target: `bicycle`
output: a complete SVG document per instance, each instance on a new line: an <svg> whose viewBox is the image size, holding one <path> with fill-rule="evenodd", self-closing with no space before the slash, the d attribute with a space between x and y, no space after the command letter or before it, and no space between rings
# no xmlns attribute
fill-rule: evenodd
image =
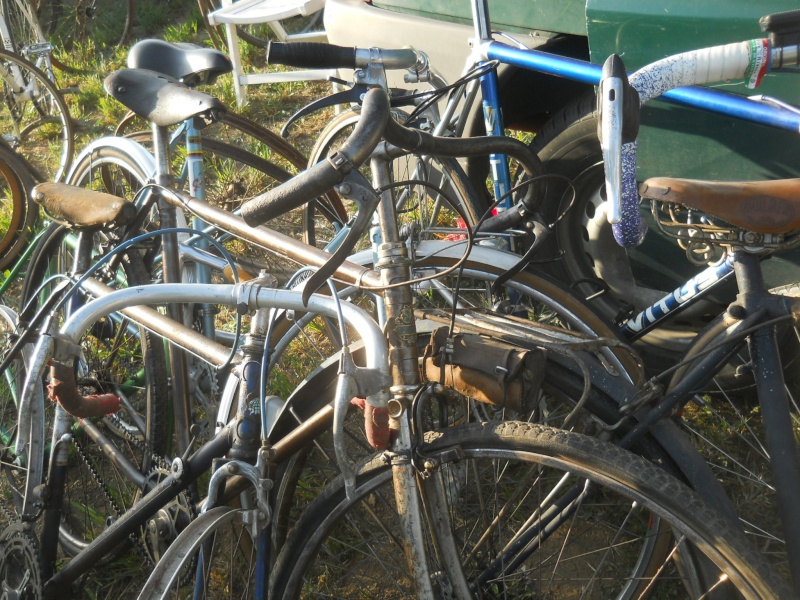
<svg viewBox="0 0 800 600"><path fill-rule="evenodd" d="M731 484L759 473L762 479L769 480L762 465L770 465L773 486L766 484L776 496L780 523L763 524L755 515L742 516L755 535L766 536L785 546L775 551L778 562L788 555L789 570L798 563L800 552L794 541L799 525L792 520L787 503L792 490L798 490L796 433L798 408L781 368L772 371L767 365L782 365L777 332L780 321L791 323L797 300L766 289L760 263L762 257L797 246L793 233L796 224L785 215L794 198L796 180L731 183L707 182L665 178L649 178L638 191L650 202L654 221L663 233L678 240L688 254L722 249L735 273L739 294L729 309L697 337L679 364L660 376L661 380L672 373L665 400L651 413L665 415L670 401L684 407L692 394L719 375L724 364L741 354L745 368L752 372L763 422L747 426L741 439L757 448L755 461L735 458L696 431L710 457L719 454L728 465L719 479ZM601 140L608 167L606 178L610 206L608 213L620 244L642 235L645 228L639 216L635 180L636 150L635 113L641 105L670 87L721 74L730 77L743 76L753 69L752 79L760 78L768 67L760 63L761 58L770 58L769 69L791 68L797 56L782 47L800 22L800 10L762 18L761 24L769 39L711 48L675 56L647 66L627 79L619 57L612 57L605 66L609 83L601 82L603 127ZM701 419L711 405L699 399L696 416ZM725 423L726 413L724 405L712 413ZM707 73L699 65L714 65ZM711 368L711 376L700 371ZM631 90L638 90L631 101ZM795 577L795 590L800 588Z"/></svg>
<svg viewBox="0 0 800 600"><path fill-rule="evenodd" d="M776 225L772 212L759 210L757 202L747 213L749 199L766 197L779 214L793 214L789 207L796 203L796 181L720 184L664 178L649 180L642 185L642 194L654 202L653 215L660 227L676 229L672 234L690 245L700 244L730 246L741 293L737 302L730 306L726 319L701 336L676 369L669 369L659 377L671 379L665 393L656 389L657 378L638 400L630 402L623 412L644 411L640 423L619 442L624 447L651 424L681 409L720 372L747 339L753 359L749 367L755 372L761 408L768 446L761 450L773 473L770 483L776 487L781 523L774 529L752 531L754 515L745 508L743 515L750 532L788 546L788 550L778 549L772 559L781 565L785 575L796 574L798 522L790 505L798 488L797 419L790 414L781 370L771 367L780 363L774 328L781 321L792 322L798 306L796 298L777 296L766 289L761 278L758 254L796 246L797 219L787 219ZM349 588L386 589L405 584L404 574L390 564L384 563L386 580L378 579L374 569L356 568L355 574L345 572L350 565L342 561L341 540L359 539L364 543L357 551L375 557L390 556L385 548L392 540L364 527L366 520L354 516L363 504L345 496L343 482L336 491L331 489L306 510L287 548L295 546L285 561L292 573L284 582L294 595L320 584L347 594ZM697 56L723 56L722 49L714 48L665 64L680 70ZM328 524L333 521L358 532L344 533ZM385 472L386 467L377 461L372 464L373 473ZM780 48L774 49L774 65L779 65ZM333 549L325 549L326 536L330 536ZM336 587L339 570L343 572L341 587ZM702 219L692 212L700 211L709 215ZM719 221L712 215L720 216L734 227ZM338 556L340 561L329 561L327 556ZM381 505L372 498L370 506ZM795 595L799 585L795 577Z"/></svg>
<svg viewBox="0 0 800 600"><path fill-rule="evenodd" d="M748 480L761 479L760 471L746 465L748 464L740 459L729 459L729 457L736 455L722 454L722 460L729 460L728 464L732 464L737 473L733 475L732 479L737 479L742 478ZM700 337L691 351L690 356L697 352L701 352L701 348L709 346L709 339L714 337L724 327L719 321ZM699 427L694 430L694 434L700 438L701 445L706 445L707 448L713 452L719 452L720 448L709 444L709 441L703 437L704 435L703 429ZM767 455L767 451L761 449L760 442L746 442L751 445L757 455ZM700 401L700 406L698 410L702 413L714 410L711 404L705 401ZM772 531L766 530L770 532L765 533L768 540L773 540L778 543L783 536ZM756 432L760 438L760 432L750 430L755 428L746 423L741 427L748 430L745 435L753 435L755 440ZM714 375L722 375L725 382L729 382L731 377L719 372ZM751 364L749 357L745 357L743 361L744 365ZM787 417L787 423L796 422L793 417ZM724 384L720 386L723 391L731 386ZM790 298L786 298L785 302L789 303L794 301ZM778 56L781 49L777 48L774 51ZM750 378L739 377L747 382ZM725 467L724 461L721 468L726 469L731 467ZM696 247L698 244L691 243L690 246ZM706 385L712 380L708 379L705 383ZM757 530L755 535L762 535ZM780 63L776 62L772 66L776 66ZM704 389L698 385L696 389ZM780 47L780 42L775 44ZM791 20L788 26L792 26ZM736 418L735 412L732 417ZM792 536L789 532L788 536ZM737 413L741 415L744 413Z"/></svg>
<svg viewBox="0 0 800 600"><path fill-rule="evenodd" d="M578 287L609 321L622 321L644 312L664 295L655 282L638 283L631 272L629 257L612 242L611 232L598 211L602 204L602 161L593 118L594 96L552 117L532 143L532 149L541 156L546 172L557 174L575 183L575 191L553 179L548 182L548 197L542 208L546 224L551 225L553 235L541 242L540 257L546 261L535 265L568 283L579 282ZM531 49L513 46L513 37L507 36L511 43L492 40L488 9L485 2L474 2L473 15L478 60L469 59L468 68L481 63L487 68L480 81L481 96L490 108L493 134L503 134L502 113L498 97L497 73L491 67L493 61L597 86L601 75L601 66L548 53L547 48ZM783 108L755 103L745 98L712 89L688 87L669 91L663 100L796 132L799 118ZM701 303L684 313L680 323L675 322L660 339L650 335L648 353L652 349L656 365L666 355L680 353L695 332L725 305L728 294L719 294L711 304ZM473 81L465 91L450 96L434 131L440 135L459 134L468 126L470 136L482 132L481 123L464 121L470 113L459 105L462 98L471 103L478 97L478 85ZM477 190L481 190L490 166L485 160L471 159L467 170ZM511 176L491 173L495 186L494 198L498 198L511 187ZM332 51L319 56L312 51L299 66L310 67L322 60L329 67ZM637 277L647 277L658 266L642 258L635 264ZM669 245L663 244L653 255L669 251ZM683 274L675 274L675 283L683 281ZM546 259L555 259L551 265Z"/></svg>
<svg viewBox="0 0 800 600"><path fill-rule="evenodd" d="M197 300L215 303L219 301L237 305L263 308L271 304L300 310L323 311L334 317L338 313L343 312L352 325L356 325L369 347L366 355L374 372L368 376L366 372L361 371L362 375L356 376L352 366L345 366L342 375L336 405L334 422L340 421L343 409L349 404L351 384L360 388L358 393L367 395L369 403L379 415L384 402L388 400L388 380L380 372L386 373L381 365L388 365L389 356L381 332L368 317L355 308L342 302L339 307L334 299L311 295L309 288L302 294L295 292L285 292L263 288L258 282L236 287L200 286L184 284L157 286L148 286L116 292L87 304L73 315L61 330L61 335L77 346L82 331L103 314L125 306L131 302L168 302L179 301L188 294L196 296ZM158 507L163 506L166 500L175 496L179 490L211 465L211 457L221 455L231 444L231 431L238 431L244 437L248 428L242 426L250 420L255 420L253 434L260 436L257 425L267 414L266 410L256 419L248 410L250 385L258 385L257 369L245 368L240 372L244 386L240 394L238 417L210 442L187 458L176 459L169 474L150 492L122 517L112 524L67 565L52 577L45 573L47 594L52 594L56 589L61 590L108 552L115 543L124 539L148 519ZM760 574L753 572L752 565L760 563L757 557L750 556L735 534L731 532L732 545L726 546L724 542L718 540L714 542L714 547L720 550L721 554L709 547L709 531L704 528L703 519L699 522L691 521L688 525L675 518L674 514L685 515L679 504L673 507L671 498L642 498L633 492L630 486L623 486L622 497L641 499L655 512L647 512L645 521L675 524L688 533L688 538L697 543L724 567L734 585L755 585L758 593L763 595L783 593L779 583L763 580ZM409 561L409 568L414 571L419 593L433 592L432 583L439 582L443 585L452 580L463 592L468 585L463 573L459 574L460 559L452 544L452 538L447 535L446 528L437 528L431 530L445 556L456 560L445 561L443 573L433 568L436 578L432 579L427 572L426 549L418 543L414 549L419 560ZM356 164L369 153L369 146L377 142L382 124L388 118L388 105L384 96L380 105L374 99L381 100L380 90L376 90L369 93L370 98L365 104L364 128L358 130L352 144L342 151ZM424 514L416 499L414 469L402 459L395 462L393 469L398 475L398 488L400 495L410 501L407 513L402 515L409 525L404 529L419 532L410 539L423 541ZM402 373L411 380L395 380L394 395L390 405L403 411L405 403L400 400L404 395L410 407L412 389L406 386L411 386L417 370L413 349L417 341L408 339L400 347L392 351L403 360L395 363ZM269 485L264 481L265 471L261 470L269 454L260 452L261 459L257 464L256 472L236 460L230 467L222 469L219 473L242 473L250 479L257 473L256 488L261 500ZM637 572L637 565L643 561L652 566L653 560L660 564L662 553L655 557L650 545L645 540L641 547L642 551L632 558L632 565L622 565L622 572L628 574ZM584 439L558 433L553 444L554 450L564 456L576 456L575 445L585 444ZM391 327L397 334L407 322L402 305L391 301L391 292L388 303ZM273 446L270 455L276 460L290 452L302 438L302 428L294 438L290 436ZM319 178L338 180L342 176L331 164L323 164L306 174L305 181L312 181ZM443 504L435 501L437 497L442 499L444 491L440 488L437 496L437 475L423 482L423 487L430 489L428 499L434 501L426 506L435 513L443 508ZM280 211L284 208L276 205L271 200L288 201L295 205L299 200L285 193L286 187L268 195L264 199L271 210ZM453 430L454 439L446 430L442 437L442 444L449 447L459 439L467 439L475 435L474 426L461 430ZM534 432L526 426L505 424L498 427L513 430L530 442L529 448L534 448L535 442L527 436ZM497 435L488 428L483 428L491 434L478 435L475 439L481 443L485 442L507 456L495 442ZM385 251L391 251L391 244L387 240L396 239L396 232L392 236L391 225L392 219L385 219L384 236ZM404 267L386 262L390 272L380 287L385 287L385 282L401 276ZM411 447L410 428L401 421L400 443ZM195 206L189 197L178 193L167 194L176 204ZM265 320L256 318L251 326L254 338L261 331L265 331ZM373 435L373 440L383 437L382 428L371 420L368 429ZM250 512L249 522L259 529L264 521L257 512ZM46 507L46 522L53 522L58 509L57 505ZM263 219L263 204L247 216L251 220ZM593 441L588 452L595 455L605 454L605 450L599 451L599 442ZM647 470L634 484L641 485L644 481L652 478L653 473ZM40 191L47 197L48 193L65 193L62 188L45 188ZM339 275L352 280L353 272L348 268L339 270ZM642 467L641 462L629 462L625 465L635 471ZM383 208L390 216L393 209L393 202L382 203ZM370 279L365 272L355 269L359 281ZM253 343L246 352L260 352L261 344ZM357 180L355 170L348 177L348 182L354 186ZM13 557L23 562L26 555L21 549ZM323 257L323 253L318 254L306 246L306 254ZM236 493L234 483L230 482L225 491ZM197 351L203 352L204 343L197 345L189 343ZM44 357L40 353L34 363L42 366ZM543 438L551 435L549 430L537 430ZM573 446L560 440L561 435L569 437ZM402 342L404 336L390 335L390 339ZM255 238L259 232L262 236L266 233L256 229L249 233ZM57 453L66 451L65 444L53 450ZM577 454L577 461L585 459L587 452ZM697 506L695 497L691 496L691 509ZM170 334L169 338L177 342L180 335ZM322 421L328 420L329 410L321 416ZM237 575L228 568L226 578ZM475 458L482 457L484 453L476 449ZM356 488L357 493L364 493L366 489L360 486ZM34 375L28 378L33 383L40 379ZM707 517L711 514L702 509L701 517ZM237 220L232 216L227 216L229 224ZM686 491L680 500L685 500L691 492ZM530 453L531 463L535 468L535 457ZM313 427L309 422L304 428L306 432ZM243 365L251 364L246 354ZM709 521L715 527L723 521ZM85 407L83 399L78 399L78 405ZM396 444L392 447L396 451L403 449ZM597 470L594 474L588 474L590 479L596 478ZM264 506L259 500L258 507L263 512ZM17 580L14 584L22 588L22 583ZM605 484L601 476L596 483ZM303 302L303 294L308 303L307 308ZM26 561L26 566L35 569L33 565ZM154 322L149 326L159 328L158 324ZM257 442L250 450L258 450ZM716 529L715 536L720 537L720 530ZM651 489L648 485L646 495L650 495ZM303 190L302 196L309 196L308 192ZM373 107L381 112L372 113ZM435 443L430 450L436 452ZM335 425L335 431L340 431L339 426ZM57 433L54 439L62 439ZM302 187L302 178L297 183ZM55 460L49 463L54 468ZM669 480L670 487L676 485ZM173 323L171 327L181 327ZM700 532L693 531L696 526ZM469 457L473 452L468 449ZM269 563L261 562L264 567ZM446 518L446 511L441 514ZM510 473L513 469L503 471ZM409 491L407 485L413 486ZM435 468L429 465L426 469Z"/></svg>
<svg viewBox="0 0 800 600"><path fill-rule="evenodd" d="M181 140L188 140L186 152L179 149L175 154L186 159L180 163L181 172L176 185L186 185L194 195L203 196L206 191L209 200L230 208L249 195L238 180L242 169L252 169L258 176L248 173L248 182L260 191L289 178L290 174L276 161L304 166L306 160L297 150L267 130L237 115L218 110L216 130L225 127L235 135L250 141L258 155L247 151L239 140L237 146L213 139L203 130L203 139L190 118L173 135L169 145L178 147ZM148 205L154 198L145 187L155 177L168 177L168 168L163 164L159 172L153 155L140 144L128 139L109 137L94 141L81 153L67 178L69 182L92 189L131 198L144 189L138 198L141 205ZM192 85L211 82L218 76L230 71L230 63L221 53L187 44L171 44L158 40L144 40L133 47L129 57L131 64L145 67L156 65ZM67 272L78 241L55 222L45 234L31 261L22 291L23 303L34 300L48 274ZM189 378L185 385L199 403L199 408L212 418L219 390L207 365L191 359ZM208 281L207 269L224 270L229 264L204 248L202 237L184 244L181 239L181 259L196 264L196 274L189 272L188 263L182 275L199 282ZM196 306L186 317L202 320L205 334L232 342L232 334L214 331L212 309ZM237 259L236 272L257 272L265 263L240 255ZM159 214L142 212L140 226L143 230L159 221ZM151 273L157 270L151 263L161 259L155 247L146 259ZM107 248L98 250L101 254L108 251L109 239L99 231L94 237ZM143 141L152 139L152 134L135 133L132 138ZM176 216L178 224L186 227L180 211ZM127 117L119 127L130 126L131 119ZM263 158L265 148L271 153L270 160ZM159 135L167 136L165 127ZM182 433L184 445L189 440Z"/></svg>
<svg viewBox="0 0 800 600"><path fill-rule="evenodd" d="M216 539L217 535L223 536L226 532L225 528L228 522L237 516L237 511L217 511L213 514L209 514L208 518L202 517L192 528L192 535L188 537L184 544L175 547L174 551L178 556L179 559L184 558L192 554L190 550L196 550L202 547L201 542L205 539ZM295 531L299 531L301 536L308 532L314 531L323 535L328 533L326 526L319 526L324 521L318 520L310 520L303 518L302 525L298 525ZM316 544L307 545L308 540L303 540L292 548L295 554L286 560L285 564L288 564L292 569L296 564L300 564L299 568L305 568L306 564L296 562L297 554L297 550L302 548L314 550L316 550ZM345 585L344 591L347 591L348 587L352 590L357 589L359 593L366 589L373 589L372 584L367 587L354 582L351 578ZM174 576L180 572L180 561L177 563L170 563L165 556L165 562L168 566L165 570L170 571ZM397 579L393 580L392 585L388 587L384 586L373 588L384 590L392 588L400 582L406 583L400 574L397 574ZM154 589L165 590L164 586L159 588L145 588L145 594L153 593ZM371 506L381 506L381 500L376 501L372 498L369 503ZM349 508L351 504L351 500L342 500L341 506L345 506ZM385 475L386 471L385 460L381 469L384 475L382 481L386 481ZM391 542L391 537L385 535L378 539ZM342 493L342 486L335 492L340 498ZM338 513L334 509L332 512L324 514L335 515L338 519ZM316 511L310 510L303 515L311 515ZM328 575L325 579L330 579L330 569L326 569ZM322 500L327 502L331 496L330 494ZM381 556L380 551L370 556ZM220 544L223 548L228 549L228 545ZM248 554L245 549L244 554L246 559ZM155 574L151 581L152 582L156 580ZM226 562L225 564L230 568L230 563ZM279 589L278 593L287 591ZM203 526L199 526L201 522L205 522ZM239 531L241 535L240 529L234 529L234 531ZM245 569L245 573L252 572ZM397 573L394 569L390 573ZM372 510L371 513L374 519L374 513ZM313 518L322 518L317 515ZM340 535L335 538L341 539ZM225 513L220 516L220 512ZM243 581L248 581L245 577ZM286 548L290 548L287 544ZM341 553L337 553L341 557ZM387 530L383 529L384 533ZM189 534L189 529L186 533ZM158 574L163 576L163 573ZM215 578L211 577L212 581ZM170 552L170 559L172 553ZM182 537L181 541L184 541Z"/></svg>

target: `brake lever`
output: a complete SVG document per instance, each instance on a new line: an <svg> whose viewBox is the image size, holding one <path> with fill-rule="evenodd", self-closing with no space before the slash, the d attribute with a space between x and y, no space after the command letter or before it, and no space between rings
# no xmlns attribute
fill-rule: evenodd
<svg viewBox="0 0 800 600"><path fill-rule="evenodd" d="M342 182L334 188L342 198L354 201L358 208L355 220L350 230L340 245L325 264L321 267L307 280L302 293L303 305L307 305L310 296L328 280L351 253L353 249L371 224L372 216L380 201L380 198L368 181L358 170L353 169L344 178Z"/></svg>
<svg viewBox="0 0 800 600"><path fill-rule="evenodd" d="M598 109L599 113L598 134L604 159L608 222L612 224L619 223L621 219L622 177L622 144L634 141L638 133L639 123L639 97L635 89L629 84L624 64L618 55L612 54L604 64L598 91Z"/></svg>
<svg viewBox="0 0 800 600"><path fill-rule="evenodd" d="M344 90L316 100L306 105L290 116L280 132L282 137L288 138L289 134L289 129L294 122L307 115L327 107L344 104L361 103L363 96L369 88L364 84L355 84L350 89Z"/></svg>

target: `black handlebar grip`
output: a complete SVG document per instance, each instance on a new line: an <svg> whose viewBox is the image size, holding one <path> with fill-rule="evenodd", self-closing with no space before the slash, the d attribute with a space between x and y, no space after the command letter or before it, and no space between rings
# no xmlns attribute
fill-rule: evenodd
<svg viewBox="0 0 800 600"><path fill-rule="evenodd" d="M382 88L373 88L366 93L363 100L361 117L354 130L338 150L341 160L337 161L338 167L330 160L324 160L279 186L245 202L241 208L241 216L248 225L256 226L293 209L297 208L328 191L344 179L349 169L358 168L370 155L380 141L389 118L389 102L387 93Z"/></svg>
<svg viewBox="0 0 800 600"><path fill-rule="evenodd" d="M782 33L800 30L800 10L792 10L784 12L774 13L763 17L758 21L763 32L775 32Z"/></svg>
<svg viewBox="0 0 800 600"><path fill-rule="evenodd" d="M251 226L256 226L302 205L314 198L324 194L341 181L341 176L328 161L324 160L277 187L249 200L242 205L240 214L246 223Z"/></svg>
<svg viewBox="0 0 800 600"><path fill-rule="evenodd" d="M302 42L294 43L283 43L270 41L267 48L266 56L268 64L278 64L288 66L306 68L351 68L356 69L356 47L344 47L330 44Z"/></svg>
<svg viewBox="0 0 800 600"><path fill-rule="evenodd" d="M770 42L775 46L786 46L800 44L800 10L791 10L762 17L759 22L762 31L769 33Z"/></svg>

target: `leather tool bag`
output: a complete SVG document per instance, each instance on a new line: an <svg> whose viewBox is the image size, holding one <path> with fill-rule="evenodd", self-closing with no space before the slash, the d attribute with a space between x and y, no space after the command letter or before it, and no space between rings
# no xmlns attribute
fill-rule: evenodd
<svg viewBox="0 0 800 600"><path fill-rule="evenodd" d="M448 327L441 327L434 332L423 356L423 379L435 382L441 382L461 393L482 402L523 412L531 410L534 406L545 373L545 353L541 348L525 349L475 334L457 334L451 338L447 337Z"/></svg>

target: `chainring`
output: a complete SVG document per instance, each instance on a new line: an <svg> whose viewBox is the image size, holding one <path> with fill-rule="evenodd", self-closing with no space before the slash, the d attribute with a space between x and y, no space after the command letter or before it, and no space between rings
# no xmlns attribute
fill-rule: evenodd
<svg viewBox="0 0 800 600"><path fill-rule="evenodd" d="M40 567L40 557L37 543L34 537L21 523L15 522L7 526L0 534L0 596L13 600L37 600L43 597L43 585Z"/></svg>

